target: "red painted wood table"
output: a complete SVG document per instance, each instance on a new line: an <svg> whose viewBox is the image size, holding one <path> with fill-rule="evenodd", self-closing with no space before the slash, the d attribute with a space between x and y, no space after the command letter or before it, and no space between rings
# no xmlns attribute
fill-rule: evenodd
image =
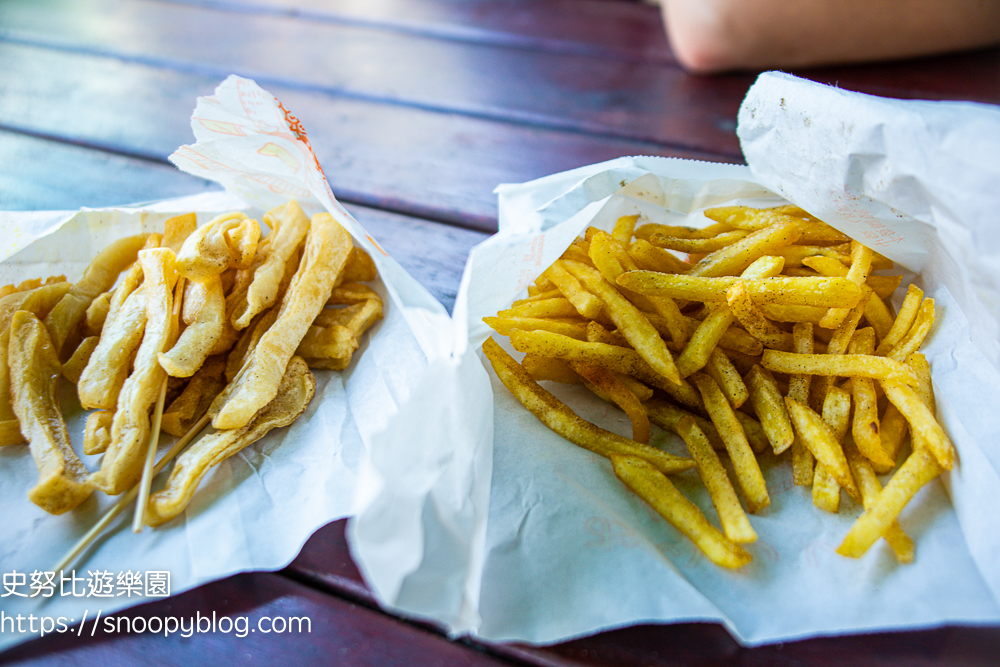
<svg viewBox="0 0 1000 667"><path fill-rule="evenodd" d="M350 210L404 267L450 310L468 250L497 226L494 187L624 155L647 154L741 163L735 113L755 73L697 78L681 71L669 50L656 7L616 0L5 0L0 13L0 210L60 210L131 203L211 190L218 187L173 169L165 157L191 138L188 120L194 101L232 72L255 79L301 117L335 192ZM544 648L449 640L437 628L381 612L350 557L341 520L316 532L293 563L281 572L243 574L122 613L131 615L242 614L253 619L276 614L310 616L313 632L299 635L197 636L107 635L92 638L50 635L0 653L0 664L290 664L605 665L995 665L1000 659L1000 629L962 627L808 640L753 649L742 649L719 625L699 624L633 627ZM1000 102L1000 49L883 64L810 70L795 73L843 88L890 97Z"/></svg>

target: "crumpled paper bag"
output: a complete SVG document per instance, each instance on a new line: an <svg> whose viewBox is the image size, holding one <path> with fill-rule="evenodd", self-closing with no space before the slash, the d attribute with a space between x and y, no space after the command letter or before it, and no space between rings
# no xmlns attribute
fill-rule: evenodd
<svg viewBox="0 0 1000 667"><path fill-rule="evenodd" d="M469 633L492 640L550 643L611 628L647 622L717 621L747 646L819 635L1000 621L1000 475L996 317L998 268L988 230L1000 202L996 183L1000 115L994 107L881 100L768 73L752 87L741 110L739 132L750 167L645 157L623 158L500 189L500 232L472 250L455 307L456 328L465 329L470 357L490 332L480 319L508 305L589 224L609 230L620 215L639 213L642 220L705 226L705 207L730 204L771 206L792 201L899 262L936 302L938 318L924 351L933 367L939 416L958 448L958 467L923 489L905 510L900 521L916 542L916 563L902 566L882 543L857 561L834 553L861 508L845 497L840 515L813 508L809 489L793 486L789 466L765 459L763 467L773 503L750 520L761 538L750 547L754 563L734 573L714 566L614 478L608 462L555 436L512 398L491 372L493 395L438 385L434 390L463 400L469 413L479 413L492 399L494 456L488 518L485 527L436 503L408 478L402 466L382 477L393 496L423 503L419 521L384 504L376 515L361 507L349 533L353 551L367 580L389 607L443 622L454 634ZM630 426L623 415L574 387L548 386L583 416L627 436ZM714 519L714 509L693 472L676 476L676 484ZM472 464L479 442L455 440L447 465ZM388 547L403 553L433 553L463 573L437 566L440 561L393 563ZM659 432L653 441L675 453L685 453L677 437ZM462 552L460 533L486 536ZM361 529L378 519L382 532Z"/></svg>

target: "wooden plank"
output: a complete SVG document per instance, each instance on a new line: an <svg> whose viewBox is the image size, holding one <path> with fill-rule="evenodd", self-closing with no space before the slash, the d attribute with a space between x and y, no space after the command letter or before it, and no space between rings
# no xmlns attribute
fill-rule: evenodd
<svg viewBox="0 0 1000 667"><path fill-rule="evenodd" d="M31 40L81 52L93 52L169 67L215 73L220 78L233 71L266 83L466 115L566 130L661 143L670 146L739 156L739 149L733 132L737 108L753 77L738 75L708 79L690 77L671 64L614 60L598 56L556 53L443 40L366 27L302 20L293 16L253 15L143 0L9 0L0 16L0 25L11 38ZM699 113L690 113L694 103Z"/></svg>
<svg viewBox="0 0 1000 667"><path fill-rule="evenodd" d="M192 194L219 189L219 185L180 172L168 164L147 161L56 141L0 130L0 163L6 166L0 170L0 210L74 210L84 207L115 206Z"/></svg>
<svg viewBox="0 0 1000 667"><path fill-rule="evenodd" d="M556 172L625 155L647 154L719 161L726 156L673 149L652 144L559 131L327 95L270 85L268 89L301 119L336 194L344 201L488 231L496 230L497 203L493 189L500 183L526 181ZM198 96L211 94L221 78L36 47L0 42L0 127L11 127L123 153L164 161L177 146L193 141L188 119ZM32 168L44 179L46 154L38 151L24 157L39 164Z"/></svg>
<svg viewBox="0 0 1000 667"><path fill-rule="evenodd" d="M676 63L661 23L659 8L651 4L636 2L613 2L606 0L339 0L335 4L325 0L170 0L179 3L224 9L243 13L292 14L306 20L373 26L381 29L434 37L446 40L485 43L557 52L599 55L603 57L652 62Z"/></svg>
<svg viewBox="0 0 1000 667"><path fill-rule="evenodd" d="M245 664L335 664L347 667L375 665L388 666L434 665L464 667L497 667L511 663L378 612L311 589L285 577L268 573L253 573L234 576L164 600L149 603L101 620L92 638L90 621L79 637L72 634L54 634L14 647L0 656L0 665L77 665L99 667L140 664L173 665L181 667ZM130 633L125 631L133 622L140 628L165 617L184 618L187 627L199 617L216 618L215 632L182 635L159 632ZM224 615L233 618L233 627L219 621ZM120 625L122 632L104 632ZM275 632L285 626L287 632ZM201 627L211 627L206 620Z"/></svg>

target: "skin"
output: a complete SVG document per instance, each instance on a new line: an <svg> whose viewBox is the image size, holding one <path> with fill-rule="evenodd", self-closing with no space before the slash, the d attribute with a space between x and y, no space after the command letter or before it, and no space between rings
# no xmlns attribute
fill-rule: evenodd
<svg viewBox="0 0 1000 667"><path fill-rule="evenodd" d="M672 48L680 63L693 74L786 67L803 67L895 59L973 49L1000 44L1000 0L795 0L661 0L663 18Z"/></svg>

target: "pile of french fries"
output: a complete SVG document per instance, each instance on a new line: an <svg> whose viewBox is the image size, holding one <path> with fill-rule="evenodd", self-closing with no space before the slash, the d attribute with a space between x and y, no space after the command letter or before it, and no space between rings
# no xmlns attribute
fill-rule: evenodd
<svg viewBox="0 0 1000 667"><path fill-rule="evenodd" d="M377 279L374 262L327 212L308 217L296 201L290 201L262 216L271 233L263 237L261 223L240 212L226 213L198 228L194 213L167 219L163 233L142 234L118 240L96 256L75 285L60 277L0 288L0 446L28 442L41 477L28 498L53 515L69 512L97 491L138 499L137 527L160 525L182 513L209 469L273 430L291 423L305 410L316 389L312 368L346 369L363 333L382 316L382 300L365 282ZM103 454L98 471L89 471L73 449L55 392L61 377L75 383L81 406L89 410L82 447L86 454ZM150 495L150 479L180 450L177 446L153 466L160 430L181 438L180 446L192 441L210 422L214 429L182 452L162 489Z"/></svg>
<svg viewBox="0 0 1000 667"><path fill-rule="evenodd" d="M934 303L912 284L895 316L889 300L902 278L872 273L893 268L892 262L795 206L760 209L733 206L708 209L703 213L715 223L700 229L649 223L638 225L638 216L620 217L611 233L591 227L529 287L529 296L484 321L525 355L519 364L491 337L482 348L502 383L548 427L578 445L609 458L616 476L719 565L737 569L753 559L744 546L758 539L748 515L762 511L771 501L758 458L768 452L790 461L795 485L810 486L816 507L838 513L842 489L864 508L837 550L842 556L859 557L883 537L902 563L914 560L914 543L896 521L902 509L921 487L954 464L954 448L935 416L929 365L919 349L934 322ZM600 398L619 407L631 421L631 440L583 420L538 382L583 383ZM712 500L722 530L717 529L696 505L680 494L668 476L695 468ZM677 434L685 442L691 458L673 456L650 444L651 423ZM884 489L878 477L892 474ZM721 458L729 458L732 475Z"/></svg>

